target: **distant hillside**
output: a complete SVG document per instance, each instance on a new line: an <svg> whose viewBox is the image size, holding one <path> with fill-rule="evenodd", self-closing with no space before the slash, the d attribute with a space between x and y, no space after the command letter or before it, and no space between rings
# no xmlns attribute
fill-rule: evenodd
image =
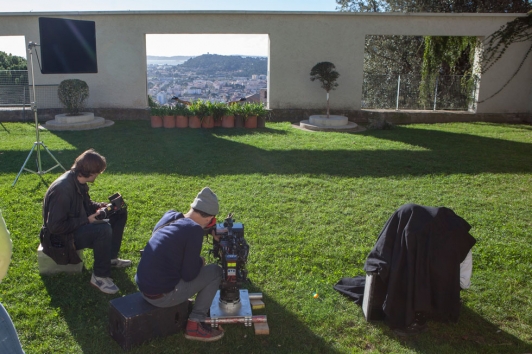
<svg viewBox="0 0 532 354"><path fill-rule="evenodd" d="M226 56L214 54L205 54L200 56L192 58L180 65L183 67L194 69L198 74L213 75L222 72L230 72L235 73L235 76L250 76L254 74L261 75L267 75L267 57L246 57L233 55L231 56Z"/></svg>

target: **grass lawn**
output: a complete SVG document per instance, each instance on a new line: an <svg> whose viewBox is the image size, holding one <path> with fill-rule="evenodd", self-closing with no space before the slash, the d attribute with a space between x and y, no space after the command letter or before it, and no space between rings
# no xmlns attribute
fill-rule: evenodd
<svg viewBox="0 0 532 354"><path fill-rule="evenodd" d="M8 275L0 285L0 299L13 319L26 353L120 353L122 348L108 335L108 301L137 291L134 277L140 254L156 222L167 209L186 211L199 189L209 185L221 199L220 218L234 211L236 222L245 223L245 235L251 249L248 264L251 292L263 292L266 308L253 313L268 315L269 336L255 336L252 328L241 325L225 325L226 335L219 343L194 343L179 334L156 340L133 349L130 353L347 353L360 352L409 353L532 353L532 126L479 123L467 123L399 126L392 130L368 131L360 134L307 132L291 128L290 123L268 123L265 129L152 129L146 121L118 121L110 128L76 132L42 132L41 138L66 169L85 149L93 147L107 158L108 168L91 187L91 198L103 202L110 195L119 191L128 203L129 213L121 256L134 261L132 269L113 270L112 276L121 291L115 295L105 295L89 285L92 268L92 250L85 251L87 270L77 275L39 276L36 256L42 201L48 185L63 172L58 168L40 177L24 171L15 187L11 186L35 140L34 125L21 123L0 123L0 207L12 236L14 253ZM429 323L429 332L410 338L399 338L381 322L365 323L361 308L331 288L341 277L362 275L365 259L390 215L404 203L449 207L472 225L471 234L478 240L473 250L474 266L471 289L462 292L463 305L459 323ZM47 154L43 153L43 170L54 165ZM27 167L34 169L34 154ZM205 243L203 253L212 260Z"/></svg>

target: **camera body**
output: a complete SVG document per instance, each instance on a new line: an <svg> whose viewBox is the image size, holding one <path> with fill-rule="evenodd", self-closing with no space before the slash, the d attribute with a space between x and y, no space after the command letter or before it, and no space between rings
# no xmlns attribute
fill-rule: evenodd
<svg viewBox="0 0 532 354"><path fill-rule="evenodd" d="M96 219L99 220L108 219L112 215L118 212L123 209L128 208L122 197L118 192L108 198L110 202L106 207L98 209Z"/></svg>
<svg viewBox="0 0 532 354"><path fill-rule="evenodd" d="M215 234L219 237L219 241L213 240L213 247L211 251L223 270L223 276L220 285L220 302L235 303L240 301L240 289L242 285L247 279L247 274L246 265L249 252L249 246L244 237L244 225L241 223L235 223L232 214L229 214L223 223L218 223L215 228Z"/></svg>

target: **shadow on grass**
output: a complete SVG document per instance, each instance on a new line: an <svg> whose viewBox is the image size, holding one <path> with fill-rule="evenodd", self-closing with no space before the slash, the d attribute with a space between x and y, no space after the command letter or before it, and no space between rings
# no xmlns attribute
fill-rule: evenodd
<svg viewBox="0 0 532 354"><path fill-rule="evenodd" d="M269 296L263 293L263 301L266 305L264 309L252 311L254 315L267 315L270 335L255 335L253 327L246 327L242 324L222 325L225 332L224 339L211 343L205 343L189 341L180 333L162 338L158 338L131 349L128 353L167 353L186 352L241 353L338 353L321 338L313 333L291 313ZM89 285L90 271L84 270L83 274L71 275L43 276L42 280L51 298L50 307L60 308L60 314L68 324L70 332L84 353L100 353L104 352L115 353L123 352L121 348L110 336L108 330L108 317L109 301L117 297L137 292L136 284L132 284L125 272L118 270L113 270L112 277L121 290L118 295L107 295L100 292ZM249 292L262 292L257 287L249 286Z"/></svg>
<svg viewBox="0 0 532 354"><path fill-rule="evenodd" d="M393 340L400 342L403 346L411 349L418 353L424 353L431 354L436 352L453 354L460 353L491 353L495 354L502 353L526 353L532 351L532 345L526 343L509 333L501 330L495 325L485 319L480 315L466 306L462 306L460 317L458 323L444 323L432 321L428 321L428 331L420 334L407 337L399 337L385 325L384 322L375 322L374 324L382 329L382 332Z"/></svg>
<svg viewBox="0 0 532 354"><path fill-rule="evenodd" d="M52 133L73 145L77 149L53 151L54 156L65 166L69 166L81 152L92 147L107 157L108 171L115 173L147 173L176 174L189 176L206 175L270 174L302 174L359 177L364 176L383 177L409 175L445 174L512 173L532 172L532 144L465 134L423 129L411 129L400 127L386 131L371 131L360 134L378 139L400 142L409 146L405 149L376 149L368 150L356 149L357 134L353 134L353 149L312 150L304 149L278 150L265 149L229 139L235 136L269 134L286 134L277 130L265 128L251 131L244 129L221 130L191 129L151 129L139 124L131 124L126 131L116 126L100 130L69 132L58 132ZM27 155L27 151L5 151L1 156L0 173L18 172ZM43 169L54 164L45 153L43 159ZM269 141L268 146L276 147Z"/></svg>

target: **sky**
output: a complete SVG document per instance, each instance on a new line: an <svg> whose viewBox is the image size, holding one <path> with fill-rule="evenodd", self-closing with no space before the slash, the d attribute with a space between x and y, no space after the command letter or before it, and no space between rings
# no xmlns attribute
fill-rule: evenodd
<svg viewBox="0 0 532 354"><path fill-rule="evenodd" d="M188 11L234 11L336 11L336 4L335 0L234 0L127 0L21 0L11 1L3 0L0 12L51 12L74 11L155 11L159 10ZM225 55L267 56L268 50L268 35L230 35L171 35L147 35L147 55L170 56L178 55L195 56L207 53ZM27 57L26 42L34 39L26 39L22 36L12 37L0 36L0 50L13 55ZM227 52L233 48L238 48L239 53ZM178 47L167 44L169 43L179 43ZM239 46L230 45L238 41Z"/></svg>

